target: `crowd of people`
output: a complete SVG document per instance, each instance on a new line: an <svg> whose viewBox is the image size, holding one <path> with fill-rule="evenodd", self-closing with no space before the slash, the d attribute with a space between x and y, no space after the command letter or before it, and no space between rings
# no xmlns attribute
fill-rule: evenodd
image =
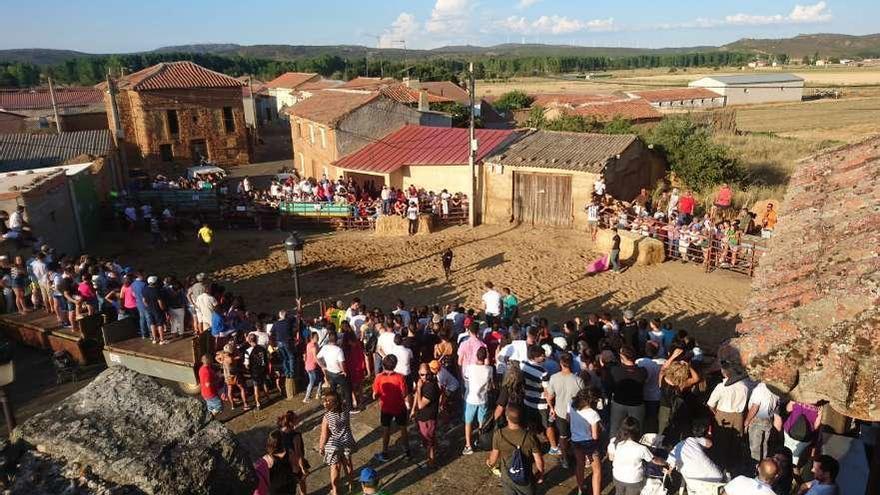
<svg viewBox="0 0 880 495"><path fill-rule="evenodd" d="M686 331L674 329L671 322L641 319L627 309L619 317L608 313L589 314L554 326L542 317L522 318L515 294L487 283L481 308L448 307L410 307L400 300L390 311L353 299L348 305L339 300L313 318L281 311L276 321L226 330L212 311L211 333L230 339L216 357L206 356L200 373L203 396L211 413L219 413L225 400L234 408L236 394L245 405L250 394L258 398L272 378L272 353L278 354L283 378L307 377L304 403L320 398L325 410L317 446L330 470L331 493L342 493L342 486L355 480L351 456L358 446L351 429L351 417L363 410L371 398L379 401L382 447L372 460L381 465L400 455L418 461L426 473L437 467L438 438L463 425L462 456L486 451L486 463L499 478L506 494L533 494L551 465L547 456L559 459L556 466L573 474L581 493L599 494L604 483L612 482L619 494L639 494L645 485L686 486L689 493L716 493L720 486L730 495L751 494L834 493L838 462L820 452L821 405L784 401L761 383L752 382L736 363L713 361ZM294 468L283 476L303 484L308 470ZM417 435L422 448L418 454L410 449L409 434ZM267 456L279 452L274 432L268 442ZM195 312L200 313L208 296L198 295ZM611 468L611 480L603 480L603 465ZM254 394L241 385L251 380ZM286 452L295 459L302 450Z"/></svg>
<svg viewBox="0 0 880 495"><path fill-rule="evenodd" d="M591 235L594 241L600 227L615 229L657 239L665 244L667 258L725 268L734 268L752 263L751 257L755 248L755 240L747 240L744 236L771 237L777 223L777 215L773 202L768 202L760 218L743 206L738 212L732 208L733 191L727 183L721 185L709 210L701 215L696 214L697 206L692 190L686 190L683 194L676 188L660 192L656 197L644 188L632 201L626 202L615 199L606 192L604 183L601 178L595 182L592 200L584 207ZM610 263L614 265L616 260L612 259Z"/></svg>

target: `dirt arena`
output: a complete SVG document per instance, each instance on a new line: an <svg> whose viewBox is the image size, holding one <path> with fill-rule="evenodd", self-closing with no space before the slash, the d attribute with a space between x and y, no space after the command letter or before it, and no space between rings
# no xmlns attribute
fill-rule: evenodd
<svg viewBox="0 0 880 495"><path fill-rule="evenodd" d="M489 279L500 287L510 287L520 299L523 315L541 314L556 323L602 309L617 313L629 307L641 316L670 318L676 327L693 331L708 348L732 334L749 287L749 278L723 271L707 274L698 266L669 262L658 266L632 267L620 274L586 275L586 263L596 257L586 232L483 226L473 230L456 226L428 236L402 237L379 237L363 232L342 232L330 234L309 234L301 278L301 292L308 313L315 314L318 301L350 300L359 296L367 305L390 309L398 298L408 305L459 304L479 309L483 283ZM207 259L194 249L194 241L171 245L167 248L123 251L125 241L107 243L101 254L120 255L128 265L184 276L203 270L236 294L242 294L251 310L270 312L295 305L293 280L282 245L286 234L281 232L217 231L214 257ZM455 254L452 277L447 282L440 266L440 253L450 246Z"/></svg>

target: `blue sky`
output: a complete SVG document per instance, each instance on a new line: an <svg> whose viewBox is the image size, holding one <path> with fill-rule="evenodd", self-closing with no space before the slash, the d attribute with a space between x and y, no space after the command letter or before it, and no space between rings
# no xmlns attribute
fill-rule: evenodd
<svg viewBox="0 0 880 495"><path fill-rule="evenodd" d="M712 2L689 0L329 0L318 1L284 0L243 1L239 0L138 0L44 0L40 2L11 2L2 9L5 15L0 40L0 49L33 47L68 49L97 53L141 51L169 45L199 43L280 44L350 44L400 46L404 39L408 48L429 48L451 44L472 44L487 45L509 42L563 43L590 46L624 46L647 47L717 45L745 37L786 37L802 33L828 32L865 35L880 30L880 3L876 0L749 0Z"/></svg>

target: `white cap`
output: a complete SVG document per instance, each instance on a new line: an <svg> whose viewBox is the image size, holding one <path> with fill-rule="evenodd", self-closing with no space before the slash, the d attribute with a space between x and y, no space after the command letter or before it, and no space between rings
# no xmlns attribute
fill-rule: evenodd
<svg viewBox="0 0 880 495"><path fill-rule="evenodd" d="M154 284L158 283L158 279L159 280L157 276L153 275L154 276L149 276L147 279L147 283L150 284Z"/></svg>
<svg viewBox="0 0 880 495"><path fill-rule="evenodd" d="M548 357L552 355L552 349L550 345L548 344L544 344L541 346L544 351L546 357Z"/></svg>

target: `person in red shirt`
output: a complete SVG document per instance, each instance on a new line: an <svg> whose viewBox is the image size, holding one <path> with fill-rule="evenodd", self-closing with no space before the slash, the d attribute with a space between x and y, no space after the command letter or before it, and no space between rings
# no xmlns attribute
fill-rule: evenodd
<svg viewBox="0 0 880 495"><path fill-rule="evenodd" d="M723 183L716 194L715 201L715 206L723 210L728 209L731 205L732 201L733 191L727 183Z"/></svg>
<svg viewBox="0 0 880 495"><path fill-rule="evenodd" d="M212 362L211 358L207 355L203 355L201 359L202 365L199 369L198 373L201 395L205 401L208 410L214 417L222 411L222 402L217 390L216 385L217 381L215 373L211 366Z"/></svg>
<svg viewBox="0 0 880 495"><path fill-rule="evenodd" d="M408 413L410 406L408 391L406 384L406 378L401 374L394 372L398 359L392 354L387 354L382 361L383 371L375 377L373 384L373 398L380 401L380 417L381 424L384 428L383 437L383 446L382 451L375 455L375 459L380 462L385 462L389 460L386 454L392 432L391 422L394 421L401 434L400 441L405 447L406 456L410 458L407 429Z"/></svg>
<svg viewBox="0 0 880 495"><path fill-rule="evenodd" d="M687 190L684 197L680 198L678 205L680 216L679 225L688 224L693 216L695 205L695 199L691 190Z"/></svg>

